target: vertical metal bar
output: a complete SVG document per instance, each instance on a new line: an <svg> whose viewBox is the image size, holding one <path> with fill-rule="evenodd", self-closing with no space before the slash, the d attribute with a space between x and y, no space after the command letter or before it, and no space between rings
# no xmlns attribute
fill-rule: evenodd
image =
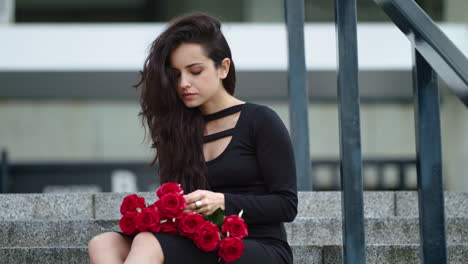
<svg viewBox="0 0 468 264"><path fill-rule="evenodd" d="M298 182L298 189L302 191L308 191L312 190L312 185L310 175L311 167L309 149L308 114L308 94L306 78L305 53L304 42L304 0L284 0L285 10L285 18L288 35L288 63L289 67L288 76L289 112L291 123L291 131L295 157Z"/></svg>
<svg viewBox="0 0 468 264"><path fill-rule="evenodd" d="M421 249L420 251L421 263L428 264L442 264L447 263L447 250L445 228L443 183L442 176L441 140L440 123L439 92L436 74L432 68L417 50L413 48L413 84L415 103L415 114L417 169L420 231Z"/></svg>
<svg viewBox="0 0 468 264"><path fill-rule="evenodd" d="M385 186L385 185L384 181L385 183L384 176L385 178L384 169L385 168L383 163L379 162L378 161L376 166L377 168L377 190L384 190Z"/></svg>
<svg viewBox="0 0 468 264"><path fill-rule="evenodd" d="M398 189L401 190L405 190L407 189L406 182L405 171L406 167L401 161L398 166L398 176L399 182Z"/></svg>
<svg viewBox="0 0 468 264"><path fill-rule="evenodd" d="M9 188L8 183L9 185L8 177L9 179L8 170L8 161L7 152L4 150L2 150L1 153L0 172L0 193L7 193Z"/></svg>
<svg viewBox="0 0 468 264"><path fill-rule="evenodd" d="M335 0L335 22L337 38L338 58L338 99L340 126L341 183L342 189L343 245L343 262L346 264L357 263L365 264L365 245L363 199L362 158L360 132L360 124L358 74L357 37L356 0Z"/></svg>

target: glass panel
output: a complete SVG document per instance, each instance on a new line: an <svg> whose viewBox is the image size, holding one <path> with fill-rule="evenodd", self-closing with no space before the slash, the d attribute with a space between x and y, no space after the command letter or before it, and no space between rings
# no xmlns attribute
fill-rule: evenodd
<svg viewBox="0 0 468 264"><path fill-rule="evenodd" d="M230 1L208 0L91 0L40 0L15 0L15 16L16 22L140 22L163 22L167 21L175 16L190 12L201 11L218 17L225 22L283 22L284 7L283 0L242 0ZM305 0L305 16L307 22L334 22L334 0ZM386 16L372 0L357 0L358 20L362 22L378 22L389 21ZM416 0L420 5L434 20L441 21L444 13L445 2L454 0Z"/></svg>
<svg viewBox="0 0 468 264"><path fill-rule="evenodd" d="M43 0L39 1L27 0L16 0L16 22L162 22L167 21L175 16L190 12L199 11L205 12L218 17L223 21L243 21L243 1L234 1L200 0L195 1L187 0L167 0L163 1L149 0L69 0L65 1L55 0Z"/></svg>

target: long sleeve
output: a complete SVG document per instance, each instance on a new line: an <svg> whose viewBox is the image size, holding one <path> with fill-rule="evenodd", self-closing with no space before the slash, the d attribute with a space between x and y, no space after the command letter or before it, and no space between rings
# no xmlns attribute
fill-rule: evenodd
<svg viewBox="0 0 468 264"><path fill-rule="evenodd" d="M258 108L253 116L254 120L252 123L252 134L255 143L257 162L262 179L263 178L267 192L266 194L239 194L225 193L225 199L226 215L238 214L240 210L244 211L243 217L247 223L254 224L263 224L293 221L297 213L297 205L298 201L297 197L296 174L293 148L288 131L279 116L272 110L264 105Z"/></svg>

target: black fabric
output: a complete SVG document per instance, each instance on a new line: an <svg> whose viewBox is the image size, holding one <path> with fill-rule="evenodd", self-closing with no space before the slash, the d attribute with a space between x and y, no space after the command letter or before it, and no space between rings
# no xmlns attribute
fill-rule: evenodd
<svg viewBox="0 0 468 264"><path fill-rule="evenodd" d="M212 191L224 193L225 199L226 215L238 214L242 209L244 219L248 225L249 235L245 242L246 248L242 257L233 264L268 263L289 264L293 263L291 249L288 244L283 223L293 221L297 213L297 198L296 175L294 157L292 146L288 131L278 115L273 110L266 106L250 103L246 103L225 109L219 112L209 115L207 119L213 120L240 111L240 116L234 129L229 133L232 137L227 147L218 157L206 162L208 173L208 180ZM175 236L156 233L167 259L166 264L179 263L217 263L216 259L211 260L206 253L200 251L192 244Z"/></svg>
<svg viewBox="0 0 468 264"><path fill-rule="evenodd" d="M206 115L204 115L204 120L206 121L210 121L218 119L229 115L235 113L239 111L243 108L243 104L238 104L240 105L235 105L224 109L214 113Z"/></svg>
<svg viewBox="0 0 468 264"><path fill-rule="evenodd" d="M233 135L235 130L235 128L231 128L231 129L226 130L212 134L204 136L204 142L210 142L224 137Z"/></svg>
<svg viewBox="0 0 468 264"><path fill-rule="evenodd" d="M178 235L173 235L165 233L153 233L158 240L164 253L165 264L213 264L218 263L218 256L216 251L210 252L205 252L196 247L192 240ZM282 246L279 246L273 241L245 238L243 241L245 248L241 257L230 264L257 264L262 263L275 264L292 263L292 259L289 257L290 253L287 249ZM121 232L117 232L120 234L131 239L135 236L127 236Z"/></svg>

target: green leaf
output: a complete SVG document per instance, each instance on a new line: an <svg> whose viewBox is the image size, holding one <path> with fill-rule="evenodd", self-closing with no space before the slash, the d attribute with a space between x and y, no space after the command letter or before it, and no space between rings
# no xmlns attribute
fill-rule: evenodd
<svg viewBox="0 0 468 264"><path fill-rule="evenodd" d="M211 222L218 226L221 229L222 224L224 220L225 214L224 210L223 210L220 208L217 209L217 210L210 215L204 215L204 216L206 220Z"/></svg>

